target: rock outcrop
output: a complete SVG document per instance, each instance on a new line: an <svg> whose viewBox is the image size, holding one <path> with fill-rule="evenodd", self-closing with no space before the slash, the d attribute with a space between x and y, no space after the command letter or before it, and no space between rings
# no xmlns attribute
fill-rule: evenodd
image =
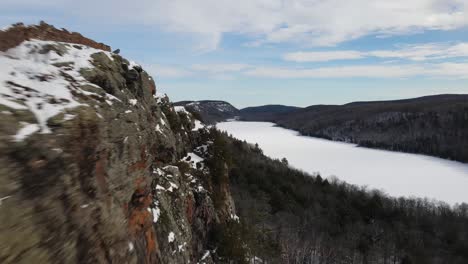
<svg viewBox="0 0 468 264"><path fill-rule="evenodd" d="M232 204L221 205L224 210L215 210L212 194L214 188L210 180L210 171L202 162L209 154L209 130L195 126L194 118L184 111L175 111L167 97L158 94L153 79L138 65L110 52L109 47L65 30L58 30L46 24L28 27L18 25L0 34L0 64L2 69L0 79L0 263L212 263L216 246L210 240L211 232L216 225L230 220L225 214L235 214ZM192 152L200 145L203 150L197 155ZM197 157L196 164L187 157Z"/></svg>
<svg viewBox="0 0 468 264"><path fill-rule="evenodd" d="M106 51L110 51L111 50L110 46L100 43L94 41L81 35L81 34L74 32L70 32L65 29L58 29L42 21L39 25L26 26L22 23L18 23L13 25L6 30L0 31L0 51L5 51L18 45L24 41L33 39L55 41L80 44Z"/></svg>

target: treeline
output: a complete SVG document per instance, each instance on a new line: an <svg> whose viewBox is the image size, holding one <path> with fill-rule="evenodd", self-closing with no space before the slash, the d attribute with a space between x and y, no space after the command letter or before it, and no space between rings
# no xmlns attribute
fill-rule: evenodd
<svg viewBox="0 0 468 264"><path fill-rule="evenodd" d="M215 152L222 153L223 159L231 162L229 174L230 187L241 222L239 228L242 232L236 232L248 246L245 253L251 256L256 256L269 263L376 263L429 264L444 263L457 264L468 263L468 204L462 204L451 208L448 204L420 199L391 198L379 192L336 181L330 181L318 175L312 176L305 173L288 167L285 160L281 161L267 158L258 147L233 139L222 133L212 130L218 139L223 137L222 144L213 144L212 149L223 148Z"/></svg>

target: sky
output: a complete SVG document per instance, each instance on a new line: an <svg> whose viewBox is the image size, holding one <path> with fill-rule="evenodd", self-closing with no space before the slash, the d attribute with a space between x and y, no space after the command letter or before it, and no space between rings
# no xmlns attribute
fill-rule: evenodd
<svg viewBox="0 0 468 264"><path fill-rule="evenodd" d="M226 100L238 107L271 104L306 106L316 104L341 104L353 101L398 99L445 93L468 93L468 0L247 0L228 1L224 0L93 0L72 1L68 0L0 0L0 28L16 22L35 24L42 20L57 27L79 32L88 37L120 49L123 56L139 63L155 78L157 89L168 94L172 101L212 99Z"/></svg>

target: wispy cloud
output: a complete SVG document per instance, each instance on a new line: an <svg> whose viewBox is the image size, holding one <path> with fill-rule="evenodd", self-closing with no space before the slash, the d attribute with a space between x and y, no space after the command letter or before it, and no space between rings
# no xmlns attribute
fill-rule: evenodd
<svg viewBox="0 0 468 264"><path fill-rule="evenodd" d="M232 64L226 63L228 64L193 64L191 68L196 71L200 71L218 74L219 73L223 73L238 72L246 69L250 67L250 65L246 64Z"/></svg>
<svg viewBox="0 0 468 264"><path fill-rule="evenodd" d="M237 1L225 0L179 0L175 1L159 0L141 0L136 3L126 0L103 0L99 1L85 0L80 1L60 0L46 1L20 0L5 0L0 3L0 10L24 10L45 9L49 12L60 14L68 18L79 18L88 20L103 21L107 24L142 25L157 26L166 31L198 36L201 47L214 50L222 40L223 35L227 33L242 34L251 38L254 43L273 43L298 42L304 45L329 46L368 35L391 35L430 30L449 30L468 26L468 4L466 0L349 0L345 1L333 0L312 1L308 0L285 1L279 0L241 0Z"/></svg>
<svg viewBox="0 0 468 264"><path fill-rule="evenodd" d="M301 62L320 62L338 60L343 60L360 59L366 57L366 55L364 52L349 50L343 50L341 51L336 51L314 52L296 52L288 53L283 56L284 60L290 61Z"/></svg>
<svg viewBox="0 0 468 264"><path fill-rule="evenodd" d="M232 80L236 78L232 74L240 73L252 68L252 66L247 64L235 63L219 63L215 64L209 63L204 64L194 64L188 67L184 67L179 65L164 65L160 64L144 65L145 70L157 77L168 79L174 79L191 77L200 78L209 78L219 80Z"/></svg>
<svg viewBox="0 0 468 264"><path fill-rule="evenodd" d="M415 45L408 45L392 50L383 50L363 51L349 50L335 51L303 52L303 51L288 53L283 56L284 59L288 61L303 62L318 62L340 60L351 60L371 57L387 59L403 59L415 61L420 61L451 58L468 57L468 43L446 44L448 43L427 43L429 44Z"/></svg>
<svg viewBox="0 0 468 264"><path fill-rule="evenodd" d="M405 78L419 76L456 79L464 79L468 78L468 63L440 63L438 64L397 65L365 65L353 66L331 67L323 67L307 69L301 68L260 67L255 68L246 72L246 75L254 77L273 78L361 78Z"/></svg>

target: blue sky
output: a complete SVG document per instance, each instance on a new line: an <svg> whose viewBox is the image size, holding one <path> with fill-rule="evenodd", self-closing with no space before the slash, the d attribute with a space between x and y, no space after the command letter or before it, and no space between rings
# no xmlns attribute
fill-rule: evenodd
<svg viewBox="0 0 468 264"><path fill-rule="evenodd" d="M442 93L468 93L468 0L415 0L409 1L389 0L242 0L238 1L216 0L182 0L164 1L156 0L124 1L118 0L84 1L56 0L3 0L0 4L0 26L6 26L14 22L37 23L41 20L68 29L121 49L124 56L140 63L155 77L158 89L168 94L174 100L223 99L239 107L276 103L303 106L315 104L340 104L352 101L397 99Z"/></svg>

